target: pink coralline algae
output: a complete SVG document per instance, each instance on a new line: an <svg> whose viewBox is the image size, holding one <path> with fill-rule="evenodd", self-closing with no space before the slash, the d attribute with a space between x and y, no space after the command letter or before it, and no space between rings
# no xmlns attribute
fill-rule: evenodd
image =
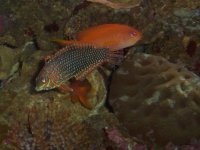
<svg viewBox="0 0 200 150"><path fill-rule="evenodd" d="M200 148L200 141L198 140L193 140L195 141L191 141L191 143L187 145L180 145L178 146L171 143L169 143L165 146L164 150L177 150L175 149L180 150L199 150Z"/></svg>
<svg viewBox="0 0 200 150"><path fill-rule="evenodd" d="M114 145L115 145L121 150L147 150L147 147L144 145L142 145L138 144L131 139L123 136L118 129L114 127L112 128L105 127L107 128L105 128L105 132L106 134L108 139L114 143Z"/></svg>

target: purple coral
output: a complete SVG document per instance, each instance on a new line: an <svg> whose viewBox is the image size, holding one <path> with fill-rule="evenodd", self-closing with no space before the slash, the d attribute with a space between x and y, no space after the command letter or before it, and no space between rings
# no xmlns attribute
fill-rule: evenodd
<svg viewBox="0 0 200 150"><path fill-rule="evenodd" d="M177 146L179 145L175 145L172 143L170 143L165 146L165 150L177 150L175 149L182 150L200 150L200 141L198 140L196 140L192 142L189 144L185 145L181 145Z"/></svg>

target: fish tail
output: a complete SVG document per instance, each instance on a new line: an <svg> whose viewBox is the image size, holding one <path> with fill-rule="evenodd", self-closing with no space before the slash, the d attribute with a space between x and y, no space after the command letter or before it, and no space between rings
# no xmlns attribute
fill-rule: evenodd
<svg viewBox="0 0 200 150"><path fill-rule="evenodd" d="M109 50L108 52L108 56L107 61L108 63L113 65L117 65L121 64L122 61L124 57L124 53L123 50Z"/></svg>

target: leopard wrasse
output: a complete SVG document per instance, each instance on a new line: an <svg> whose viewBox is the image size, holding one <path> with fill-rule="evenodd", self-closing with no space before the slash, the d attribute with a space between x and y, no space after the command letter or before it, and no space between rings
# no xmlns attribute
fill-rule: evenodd
<svg viewBox="0 0 200 150"><path fill-rule="evenodd" d="M36 91L48 90L56 88L58 88L63 85L69 80L73 78L77 80L82 80L91 72L105 63L112 64L119 64L123 58L123 54L122 52L118 50L114 51L107 48L96 47L88 44L70 44L68 45L51 56L48 56L43 67L39 73L36 79Z"/></svg>

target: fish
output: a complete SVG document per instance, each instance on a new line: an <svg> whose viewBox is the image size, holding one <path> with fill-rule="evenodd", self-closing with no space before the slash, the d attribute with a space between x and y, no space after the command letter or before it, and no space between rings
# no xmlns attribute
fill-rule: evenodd
<svg viewBox="0 0 200 150"><path fill-rule="evenodd" d="M142 33L136 29L132 27L122 24L101 24L103 25L98 25L84 30L78 33L75 40L69 40L55 39L52 41L62 45L66 46L65 45L74 43L79 44L90 44L97 47L106 47L110 49L112 51L123 49L134 45L141 39L142 35Z"/></svg>
<svg viewBox="0 0 200 150"><path fill-rule="evenodd" d="M92 105L90 102L89 104L88 95L92 88L91 85L88 80L82 80L84 81L78 80L74 80L71 82L70 83L69 87L73 89L73 90L74 91L70 92L72 101L75 102L79 101L82 105L89 109L92 109Z"/></svg>
<svg viewBox="0 0 200 150"><path fill-rule="evenodd" d="M88 74L105 63L112 64L119 64L123 58L123 54L119 51L111 51L107 48L101 47L103 48L92 46L94 45L82 44L69 44L63 48L56 52L52 55L48 56L43 67L36 78L36 85L35 90L38 91L49 90L57 88L62 90L65 91L75 92L77 94L80 101L86 108L91 108L91 105L89 103L87 97L86 99L86 94L84 95L85 92L88 92L88 90L84 90L80 91L80 96L78 91L72 88L82 84L74 84L70 87L66 86L66 82L70 80L70 79L74 79L82 81L84 81L84 80ZM81 89L80 87L79 90Z"/></svg>

